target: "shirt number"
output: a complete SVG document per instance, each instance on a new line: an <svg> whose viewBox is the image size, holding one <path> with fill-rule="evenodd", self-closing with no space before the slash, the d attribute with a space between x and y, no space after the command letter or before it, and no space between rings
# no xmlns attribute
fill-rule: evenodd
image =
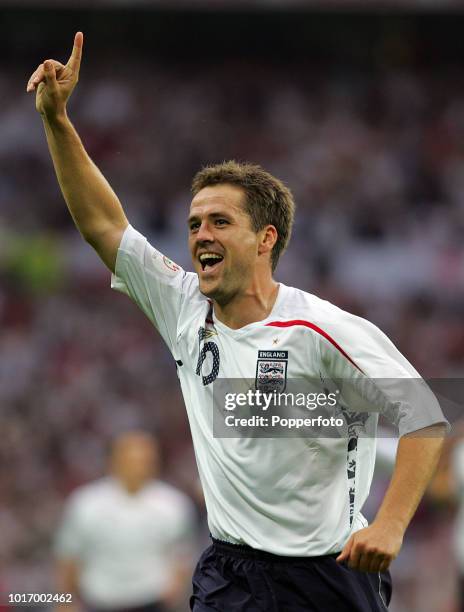
<svg viewBox="0 0 464 612"><path fill-rule="evenodd" d="M204 339L207 331L203 328L199 328L199 340L200 350L197 364L196 373L197 375L202 376L202 380L204 387L210 384L217 378L219 371L220 359L218 346L213 342L206 342L201 348L201 343ZM210 373L205 376L202 372L202 367L208 353L212 353L212 368Z"/></svg>

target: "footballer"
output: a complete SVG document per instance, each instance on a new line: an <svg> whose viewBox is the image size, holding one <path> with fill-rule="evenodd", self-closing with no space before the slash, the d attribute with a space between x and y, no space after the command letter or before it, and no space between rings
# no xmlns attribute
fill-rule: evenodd
<svg viewBox="0 0 464 612"><path fill-rule="evenodd" d="M187 272L157 251L129 222L116 195L88 155L67 114L66 104L78 80L84 36L78 31L68 63L48 59L37 67L27 85L27 91L34 91L59 184L78 230L112 272L112 287L134 300L158 330L175 360L186 407L207 508L212 544L202 555L195 570L190 605L193 612L301 612L305 611L368 612L386 610L392 593L388 568L402 546L403 536L437 464L447 425L438 405L424 384L423 396L413 397L406 386L379 389L377 406L358 423L357 434L347 437L214 437L211 415L214 381L254 379L258 386L271 380L283 386L286 380L353 380L361 387L377 380L421 379L416 371L376 326L304 291L283 285L274 279L274 270L290 239L294 214L293 195L283 183L257 165L227 162L201 169L193 179L191 203L187 221L188 243L195 272ZM369 526L361 513L371 482L375 457L375 436L358 435L362 428L375 422L380 411L398 427L400 438L393 477L375 519Z"/></svg>

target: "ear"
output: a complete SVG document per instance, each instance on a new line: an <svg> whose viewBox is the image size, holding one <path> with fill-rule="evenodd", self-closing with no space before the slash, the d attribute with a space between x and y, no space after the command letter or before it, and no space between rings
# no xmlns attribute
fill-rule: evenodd
<svg viewBox="0 0 464 612"><path fill-rule="evenodd" d="M271 252L278 238L278 234L276 228L272 225L268 225L258 233L259 238L258 249L258 254L261 255Z"/></svg>

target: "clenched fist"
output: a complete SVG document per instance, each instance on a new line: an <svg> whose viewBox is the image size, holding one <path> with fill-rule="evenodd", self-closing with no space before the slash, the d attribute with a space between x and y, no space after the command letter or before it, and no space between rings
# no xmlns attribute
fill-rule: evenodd
<svg viewBox="0 0 464 612"><path fill-rule="evenodd" d="M351 536L341 553L337 558L337 562L346 562L351 569L366 572L385 572L399 553L403 541L404 529L394 524L394 522L381 524L374 521L371 525L356 532Z"/></svg>
<svg viewBox="0 0 464 612"><path fill-rule="evenodd" d="M51 120L65 114L66 104L72 92L78 81L82 53L83 41L83 36L82 32L77 32L75 36L73 49L70 58L65 66L58 61L49 59L40 64L28 81L26 92L36 91L36 110L46 119Z"/></svg>

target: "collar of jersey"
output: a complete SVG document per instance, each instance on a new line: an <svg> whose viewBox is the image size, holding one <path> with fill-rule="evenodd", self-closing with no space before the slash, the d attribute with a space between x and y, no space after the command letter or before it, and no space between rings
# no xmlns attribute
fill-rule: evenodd
<svg viewBox="0 0 464 612"><path fill-rule="evenodd" d="M225 333L236 336L245 334L264 324L270 320L276 318L276 314L284 297L285 287L282 283L278 283L279 287L278 293L272 309L268 316L262 320L250 323L238 329L232 329L217 319L214 312L214 307L212 315L214 326L222 332Z"/></svg>

